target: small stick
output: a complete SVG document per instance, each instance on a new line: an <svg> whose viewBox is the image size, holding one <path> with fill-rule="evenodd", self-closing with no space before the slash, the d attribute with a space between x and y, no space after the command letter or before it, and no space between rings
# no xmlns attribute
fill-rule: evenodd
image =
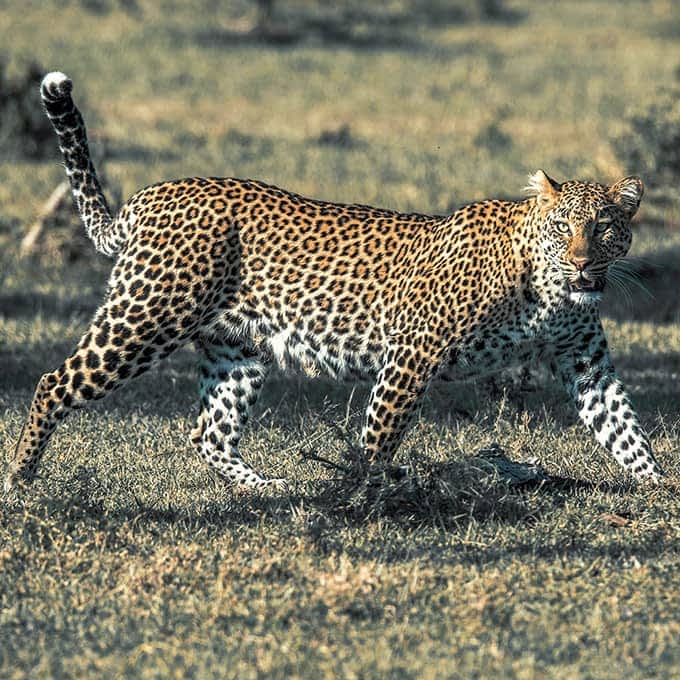
<svg viewBox="0 0 680 680"><path fill-rule="evenodd" d="M327 467L335 469L347 474L350 472L349 468L337 464L329 460L311 452L307 452L302 450L301 449L300 454L303 460L312 460L318 462Z"/></svg>
<svg viewBox="0 0 680 680"><path fill-rule="evenodd" d="M21 256L25 256L34 251L36 243L42 232L44 227L45 221L57 211L64 200L70 194L70 186L68 181L63 181L55 188L49 197L40 209L35 220L30 226L21 242L20 249Z"/></svg>

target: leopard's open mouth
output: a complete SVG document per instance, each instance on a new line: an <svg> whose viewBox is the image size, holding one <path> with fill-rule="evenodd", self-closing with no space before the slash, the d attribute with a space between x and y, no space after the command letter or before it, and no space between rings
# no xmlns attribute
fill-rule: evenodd
<svg viewBox="0 0 680 680"><path fill-rule="evenodd" d="M583 274L579 274L578 278L568 281L569 292L586 293L598 293L602 292L605 286L605 279L593 280L586 278Z"/></svg>
<svg viewBox="0 0 680 680"><path fill-rule="evenodd" d="M602 291L605 285L605 279L599 279L593 280L586 278L582 273L576 278L568 281L569 298L573 302L580 305L587 305L596 304L600 302L602 298Z"/></svg>

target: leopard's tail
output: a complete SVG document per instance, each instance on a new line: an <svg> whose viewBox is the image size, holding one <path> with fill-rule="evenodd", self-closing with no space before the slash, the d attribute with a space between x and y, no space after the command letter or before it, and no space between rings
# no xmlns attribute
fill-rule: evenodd
<svg viewBox="0 0 680 680"><path fill-rule="evenodd" d="M84 121L71 96L73 82L62 72L50 72L43 78L40 91L43 104L48 117L56 132L66 172L79 213L88 234L97 250L105 255L112 256L120 250L127 237L128 226L125 221L113 218L104 195L90 155Z"/></svg>

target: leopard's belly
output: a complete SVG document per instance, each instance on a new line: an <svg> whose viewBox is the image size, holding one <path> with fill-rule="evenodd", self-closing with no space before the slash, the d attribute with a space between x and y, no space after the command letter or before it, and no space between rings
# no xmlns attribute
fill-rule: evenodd
<svg viewBox="0 0 680 680"><path fill-rule="evenodd" d="M379 370L382 362L383 344L376 340L376 334L369 328L365 334L348 333L343 335L335 333L330 329L315 331L307 327L303 319L272 318L265 315L253 316L238 308L222 314L216 323L220 330L230 341L235 340L251 348L266 361L284 369L297 369L312 377L323 375L337 380L366 379L374 377Z"/></svg>

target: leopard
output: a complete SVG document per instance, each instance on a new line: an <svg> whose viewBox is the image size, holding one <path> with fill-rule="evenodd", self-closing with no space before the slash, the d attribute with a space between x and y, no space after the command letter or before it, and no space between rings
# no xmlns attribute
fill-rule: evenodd
<svg viewBox="0 0 680 680"><path fill-rule="evenodd" d="M241 456L241 435L271 368L282 367L337 380L372 380L358 445L368 466L390 465L427 388L437 379L463 380L491 374L516 364L545 363L564 387L582 423L623 468L637 480L658 482L663 474L637 412L613 365L598 309L611 265L626 257L632 241L632 223L645 189L639 177L627 176L611 185L581 180L556 181L541 169L530 175L526 194L517 200L491 199L467 204L446 215L408 214L364 205L317 201L253 179L194 177L161 182L139 190L113 216L91 159L84 120L72 97L73 82L56 70L44 76L40 89L44 109L55 130L73 197L86 231L97 251L115 259L104 299L72 354L57 368L41 376L6 474L5 489L23 487L33 480L51 434L68 413L112 393L190 342L198 353L200 411L190 441L209 468L228 483L254 489L286 489L286 480L262 476Z"/></svg>

